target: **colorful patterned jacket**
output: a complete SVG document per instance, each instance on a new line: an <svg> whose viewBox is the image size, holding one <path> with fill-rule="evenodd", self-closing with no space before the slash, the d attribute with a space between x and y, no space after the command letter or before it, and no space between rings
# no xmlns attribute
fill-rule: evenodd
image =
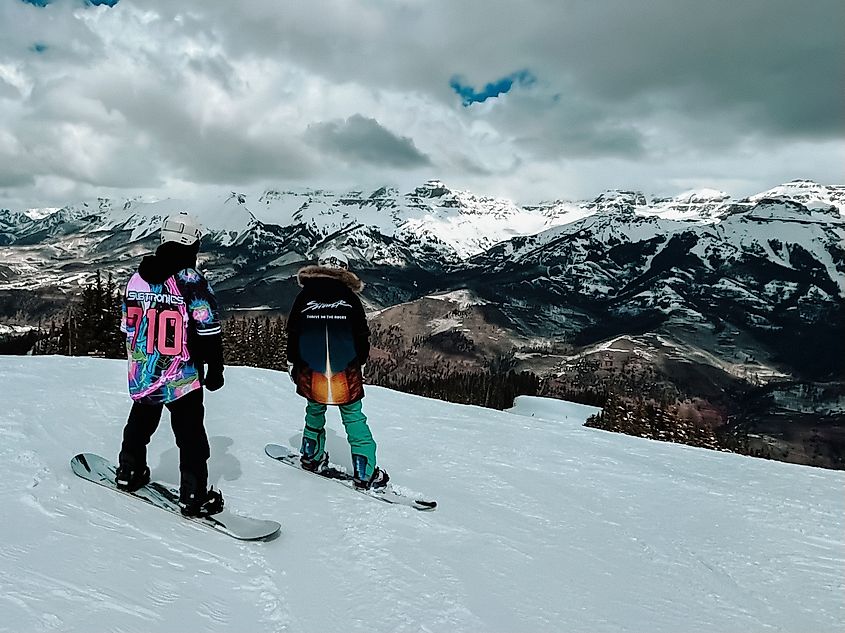
<svg viewBox="0 0 845 633"><path fill-rule="evenodd" d="M129 391L131 399L146 404L169 403L201 387L204 376L204 364L221 369L223 364L220 316L215 296L209 282L195 268L196 249L173 244L163 244L155 254L145 258L126 286L121 329L125 334L129 366Z"/></svg>

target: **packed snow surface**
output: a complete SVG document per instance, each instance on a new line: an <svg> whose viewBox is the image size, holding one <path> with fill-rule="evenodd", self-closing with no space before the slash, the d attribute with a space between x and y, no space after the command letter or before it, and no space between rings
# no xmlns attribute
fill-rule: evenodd
<svg viewBox="0 0 845 633"><path fill-rule="evenodd" d="M515 414L445 403L369 387L364 407L378 442L380 463L397 483L439 500L439 508L430 514L384 504L269 460L262 452L267 441L299 445L302 404L284 373L244 368L227 368L225 388L206 397L211 482L223 490L229 507L241 513L281 521L284 533L272 543L242 543L73 476L68 462L75 453L89 451L115 458L128 408L123 362L49 357L0 357L2 396L0 460L0 631L302 631L375 633L385 631L592 631L694 632L755 631L834 632L845 622L845 474L611 434L565 421L579 410L564 403L518 400ZM166 415L150 447L149 462L155 479L178 481L178 459ZM340 422L333 414L327 430L332 460L348 467L350 460Z"/></svg>
<svg viewBox="0 0 845 633"><path fill-rule="evenodd" d="M517 396L512 407L506 411L518 415L539 418L581 427L587 418L600 412L602 408L555 399L529 396Z"/></svg>

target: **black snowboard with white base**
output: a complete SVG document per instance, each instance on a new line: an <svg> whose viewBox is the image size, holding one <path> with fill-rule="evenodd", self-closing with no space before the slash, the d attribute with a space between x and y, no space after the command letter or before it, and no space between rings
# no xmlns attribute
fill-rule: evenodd
<svg viewBox="0 0 845 633"><path fill-rule="evenodd" d="M105 487L146 502L154 506L175 514L180 517L213 529L240 540L270 540L278 536L281 526L276 521L263 520L240 516L225 509L213 515L204 517L190 517L182 515L179 506L179 493L177 489L161 482L153 481L133 492L117 489L115 482L116 467L108 460L96 454L82 453L71 459L71 468L76 475Z"/></svg>
<svg viewBox="0 0 845 633"><path fill-rule="evenodd" d="M301 453L286 446L274 444L266 444L265 451L269 457L305 472L334 480L350 489L368 496L388 503L408 506L421 511L432 510L436 508L438 502L407 497L395 491L389 483L385 489L378 490L374 489L368 490L355 488L353 484L353 477L339 467L331 464L317 472L310 471L302 468L300 462Z"/></svg>

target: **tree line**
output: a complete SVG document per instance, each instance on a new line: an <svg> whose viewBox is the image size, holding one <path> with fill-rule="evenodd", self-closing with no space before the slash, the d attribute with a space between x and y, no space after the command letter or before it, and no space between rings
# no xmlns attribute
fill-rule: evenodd
<svg viewBox="0 0 845 633"><path fill-rule="evenodd" d="M59 319L52 319L49 324L39 322L38 327L29 335L31 354L38 355L91 356L105 358L126 358L126 340L120 329L123 297L122 287L117 285L109 272L105 280L98 269L93 280L84 286L78 300L65 310ZM223 330L224 357L227 364L252 366L280 370L285 369L287 360L285 354L286 339L285 328L286 320L282 317L268 318L255 318L245 317L226 319Z"/></svg>
<svg viewBox="0 0 845 633"><path fill-rule="evenodd" d="M34 355L56 354L74 356L90 356L108 358L121 358L126 356L124 337L120 329L122 306L122 288L116 284L111 273L104 279L98 269L94 279L84 286L79 300L66 309L60 321L53 319L47 326L39 321L32 349Z"/></svg>
<svg viewBox="0 0 845 633"><path fill-rule="evenodd" d="M400 391L461 404L470 404L503 410L511 406L518 395L537 395L540 389L541 379L532 372L515 370L512 355L502 355L490 359L485 366L473 370L457 363L445 362L434 365L402 363L392 356L386 359L379 357L372 358L365 368L366 382Z"/></svg>

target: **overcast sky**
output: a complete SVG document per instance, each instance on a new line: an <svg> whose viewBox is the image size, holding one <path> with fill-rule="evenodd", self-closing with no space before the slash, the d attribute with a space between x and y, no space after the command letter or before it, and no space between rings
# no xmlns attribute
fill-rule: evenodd
<svg viewBox="0 0 845 633"><path fill-rule="evenodd" d="M63 204L94 196L183 196L214 185L247 192L266 187L374 188L385 184L409 188L435 177L452 187L529 202L553 198L590 198L608 188L632 188L663 196L698 187L713 187L744 196L799 177L831 184L845 184L845 5L841 0L342 0L249 0L1 0L0 5L0 207L13 208Z"/></svg>

